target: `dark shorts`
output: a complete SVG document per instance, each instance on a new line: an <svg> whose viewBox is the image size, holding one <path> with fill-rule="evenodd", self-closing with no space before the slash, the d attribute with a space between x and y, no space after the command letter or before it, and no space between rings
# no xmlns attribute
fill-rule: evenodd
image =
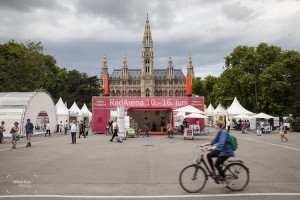
<svg viewBox="0 0 300 200"><path fill-rule="evenodd" d="M26 136L27 140L31 140L30 139L33 133L26 133Z"/></svg>
<svg viewBox="0 0 300 200"><path fill-rule="evenodd" d="M0 139L3 139L3 133L0 133Z"/></svg>

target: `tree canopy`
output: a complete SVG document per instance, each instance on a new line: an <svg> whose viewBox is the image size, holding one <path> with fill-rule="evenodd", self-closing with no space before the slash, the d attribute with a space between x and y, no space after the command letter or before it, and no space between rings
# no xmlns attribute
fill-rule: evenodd
<svg viewBox="0 0 300 200"><path fill-rule="evenodd" d="M215 107L219 102L226 107L230 105L234 97L237 97L242 105L246 108L252 111L256 111L256 90L258 100L257 107L257 111L275 115L283 115L292 114L296 116L300 116L300 55L299 51L291 50L283 50L279 47L262 43L256 47L244 46L237 46L229 56L225 57L225 69L219 77L214 77L212 83L211 76L207 77L203 80L196 78L193 83L193 87L195 94L206 96L205 103L207 104L212 103ZM205 85L210 85L209 90ZM255 84L257 88L255 91Z"/></svg>
<svg viewBox="0 0 300 200"><path fill-rule="evenodd" d="M60 96L70 106L75 100L79 107L86 103L91 109L91 97L99 95L100 91L99 86L99 78L96 76L89 76L85 73L82 73L76 70L67 71L67 69L57 66L56 61L51 55L44 54L43 50L43 46L41 42L33 42L29 41L24 44L16 42L12 40L4 44L0 44L0 92L31 92L35 90L43 88L49 92L56 102Z"/></svg>

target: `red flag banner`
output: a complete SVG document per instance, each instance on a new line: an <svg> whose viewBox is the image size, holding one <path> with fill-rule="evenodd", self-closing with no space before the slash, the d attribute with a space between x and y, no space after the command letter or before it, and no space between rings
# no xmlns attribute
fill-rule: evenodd
<svg viewBox="0 0 300 200"><path fill-rule="evenodd" d="M108 74L105 74L104 77L104 94L105 96L109 96L109 78Z"/></svg>
<svg viewBox="0 0 300 200"><path fill-rule="evenodd" d="M188 74L187 73L186 80L186 94L187 96L191 96L192 94L192 75Z"/></svg>

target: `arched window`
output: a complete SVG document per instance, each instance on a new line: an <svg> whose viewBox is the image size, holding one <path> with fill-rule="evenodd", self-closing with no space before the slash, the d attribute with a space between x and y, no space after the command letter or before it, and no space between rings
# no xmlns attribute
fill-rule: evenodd
<svg viewBox="0 0 300 200"><path fill-rule="evenodd" d="M141 96L141 91L139 89L137 92L137 96Z"/></svg>
<svg viewBox="0 0 300 200"><path fill-rule="evenodd" d="M146 91L146 96L150 96L150 89L147 88Z"/></svg>
<svg viewBox="0 0 300 200"><path fill-rule="evenodd" d="M164 90L163 92L163 96L167 96L168 95L167 90Z"/></svg>
<svg viewBox="0 0 300 200"><path fill-rule="evenodd" d="M146 73L150 73L150 60L148 59L147 58L145 62L146 64Z"/></svg>
<svg viewBox="0 0 300 200"><path fill-rule="evenodd" d="M130 89L128 92L128 96L132 96L132 91Z"/></svg>
<svg viewBox="0 0 300 200"><path fill-rule="evenodd" d="M169 92L169 96L173 96L173 91L171 89Z"/></svg>

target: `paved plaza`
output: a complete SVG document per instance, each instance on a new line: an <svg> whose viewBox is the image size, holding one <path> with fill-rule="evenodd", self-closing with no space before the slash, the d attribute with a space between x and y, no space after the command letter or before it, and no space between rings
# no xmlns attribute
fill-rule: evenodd
<svg viewBox="0 0 300 200"><path fill-rule="evenodd" d="M227 189L222 189L222 185L217 185L209 178L207 185L200 193L188 194L180 186L178 180L179 173L185 166L192 164L198 154L196 149L197 145L210 141L216 133L212 133L208 136L199 136L192 140L183 140L182 136L176 135L173 139L169 139L165 136L152 136L148 138L129 138L122 143L109 142L110 136L100 135L90 135L86 138L77 139L77 144L71 144L71 136L59 135L55 133L50 137L45 137L41 135L33 137L32 148L25 148L25 138L21 139L16 150L10 149L11 145L6 137L6 143L0 145L1 168L0 173L0 199L10 199L15 198L32 199L34 194L36 199L51 199L66 198L91 199L95 198L104 199L204 199L300 199L300 133L287 133L288 142L280 142L279 134L271 133L259 137L252 133L245 135L232 130L232 133L238 137L239 147L236 153L236 159L242 159L250 169L250 182L247 188L242 192L232 192Z"/></svg>

